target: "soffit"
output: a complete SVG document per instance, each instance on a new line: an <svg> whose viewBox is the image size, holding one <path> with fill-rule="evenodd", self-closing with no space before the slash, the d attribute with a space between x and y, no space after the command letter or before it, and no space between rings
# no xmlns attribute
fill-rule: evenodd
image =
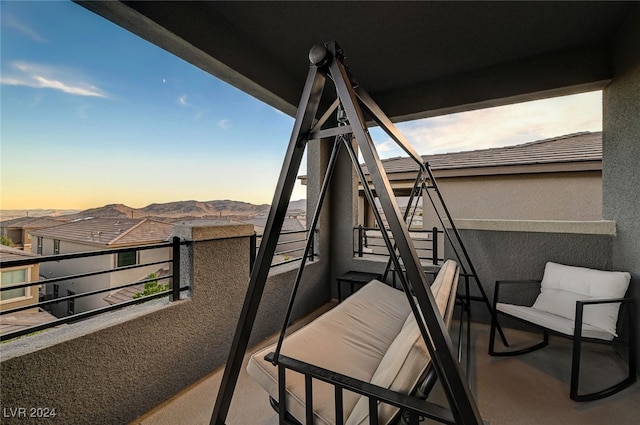
<svg viewBox="0 0 640 425"><path fill-rule="evenodd" d="M289 114L295 113L308 67L308 51L313 44L336 40L344 50L353 75L391 117L397 120L427 116L560 94L600 88L612 77L611 45L617 31L631 12L639 6L637 2L321 2L187 1L128 2L79 2L84 6L222 79Z"/></svg>

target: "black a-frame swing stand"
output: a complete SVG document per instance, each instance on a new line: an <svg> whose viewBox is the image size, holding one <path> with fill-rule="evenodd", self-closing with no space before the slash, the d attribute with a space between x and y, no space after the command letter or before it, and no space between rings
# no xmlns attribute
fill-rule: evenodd
<svg viewBox="0 0 640 425"><path fill-rule="evenodd" d="M451 415L456 424L478 425L483 423L473 396L465 382L454 351L453 345L429 287L427 279L396 201L390 184L367 128L365 114L375 121L407 154L423 167L422 159L364 90L353 82L343 62L344 56L338 45L334 42L314 46L309 53L310 67L297 112L294 126L260 247L252 273L211 419L210 425L224 425L267 279L271 263L307 142L318 139L336 137L336 141L310 227L310 235L315 230L322 202L327 189L340 145L346 148L363 185L369 202L373 205L373 196L351 141L353 137L368 169L369 175L394 240L393 245L387 232L382 232L395 265L399 268L401 258L404 271L400 278L406 294L413 292L415 298L408 296L416 320L431 356L434 367L448 401ZM327 78L334 82L337 98L320 118L316 118ZM322 128L337 109L343 117L341 125L331 128ZM305 259L304 255L292 297L293 301Z"/></svg>

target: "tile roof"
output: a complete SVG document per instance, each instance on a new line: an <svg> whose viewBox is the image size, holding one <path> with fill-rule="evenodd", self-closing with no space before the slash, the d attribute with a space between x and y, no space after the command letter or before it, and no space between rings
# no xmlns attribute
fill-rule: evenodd
<svg viewBox="0 0 640 425"><path fill-rule="evenodd" d="M423 160L429 163L432 170L444 170L487 167L544 164L553 164L602 160L602 132L581 132L512 146L441 154L427 155L422 156ZM416 172L418 168L414 161L407 157L398 157L381 160L387 174L406 172Z"/></svg>
<svg viewBox="0 0 640 425"><path fill-rule="evenodd" d="M173 228L172 224L146 218L142 219L120 218L85 218L56 226L31 232L32 236L38 236L95 245L100 245L112 247L144 244L160 242L167 240L171 233Z"/></svg>
<svg viewBox="0 0 640 425"><path fill-rule="evenodd" d="M144 291L144 284L139 284L129 287L120 289L103 298L107 303L112 304L117 304L123 302L132 300L137 293ZM170 271L166 269L160 269L155 272L157 277L160 284L167 284L171 281L166 278L171 277ZM145 280L149 277L146 275L138 280Z"/></svg>
<svg viewBox="0 0 640 425"><path fill-rule="evenodd" d="M4 245L0 245L0 261L8 261L22 259L26 257L38 257L39 255L29 252L21 250L16 248L10 247Z"/></svg>
<svg viewBox="0 0 640 425"><path fill-rule="evenodd" d="M43 324L57 320L57 318L44 310L39 309L37 310L28 310L0 316L0 333L2 335L30 327Z"/></svg>
<svg viewBox="0 0 640 425"><path fill-rule="evenodd" d="M68 220L57 219L49 217L20 217L17 218L1 221L0 224L1 227L10 228L19 228L36 229L50 227L59 225L66 222Z"/></svg>

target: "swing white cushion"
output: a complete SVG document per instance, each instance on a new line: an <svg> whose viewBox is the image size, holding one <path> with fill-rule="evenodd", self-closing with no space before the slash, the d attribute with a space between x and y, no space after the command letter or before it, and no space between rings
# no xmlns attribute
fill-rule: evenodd
<svg viewBox="0 0 640 425"><path fill-rule="evenodd" d="M331 310L285 339L282 350L282 354L329 370L403 393L408 393L415 387L430 361L430 356L422 338L404 293L378 281L374 280ZM248 362L247 371L274 399L278 399L277 368L263 358L275 350L275 345L255 353ZM335 424L334 390L332 385L313 380L314 424ZM303 422L305 415L304 376L287 370L287 411ZM345 425L368 424L368 399L344 390L343 401ZM439 309L444 313L449 302L452 282L445 282L442 276L458 276L450 270L458 266L450 260L443 267L432 287ZM379 423L385 425L397 414L397 409L382 403L379 408Z"/></svg>

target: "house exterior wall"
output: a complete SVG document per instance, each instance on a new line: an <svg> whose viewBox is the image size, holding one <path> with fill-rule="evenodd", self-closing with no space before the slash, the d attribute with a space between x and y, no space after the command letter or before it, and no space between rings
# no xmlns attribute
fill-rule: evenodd
<svg viewBox="0 0 640 425"><path fill-rule="evenodd" d="M167 271L171 271L171 264L169 262L161 264L148 266L127 270L118 271L108 274L110 287L115 287L139 280L152 273L154 273L161 269ZM165 260L171 258L171 247L148 250L143 250L138 252L137 259L137 263L140 264ZM110 268L117 269L117 254L113 254L109 256L111 260L111 264ZM105 293L100 296L100 300L103 306L108 304L101 299L109 294ZM159 283L167 283L163 281Z"/></svg>
<svg viewBox="0 0 640 425"><path fill-rule="evenodd" d="M22 243L22 234L21 229L11 228L3 228L3 235L11 239L12 242L16 245L21 245Z"/></svg>
<svg viewBox="0 0 640 425"><path fill-rule="evenodd" d="M26 288L26 296L24 297L16 298L0 301L0 310L7 310L37 303L39 300L40 289L38 285ZM26 274L27 282L37 282L39 279L39 264L34 264L36 265L17 267L11 267L2 269L2 272L7 272L17 270L26 269Z"/></svg>
<svg viewBox="0 0 640 425"><path fill-rule="evenodd" d="M23 227L21 237L23 246L23 250L31 252L32 241L32 237L30 233L31 229L24 229Z"/></svg>
<svg viewBox="0 0 640 425"><path fill-rule="evenodd" d="M640 169L638 162L640 155L640 44L640 10L636 9L636 13L629 17L625 27L620 30L615 45L615 76L603 92L603 218L616 221L618 232L613 242L612 264L615 269L629 271L632 275L630 294L635 297L637 303L640 298ZM640 338L640 326L637 326L637 338ZM640 351L637 358L640 365Z"/></svg>
<svg viewBox="0 0 640 425"><path fill-rule="evenodd" d="M45 278L54 278L113 268L114 263L111 255L101 256L58 261L43 262L40 267L40 273ZM58 285L58 297L68 296L68 290L78 294L92 290L110 287L110 278L108 274L100 275L58 282L54 284L46 284L45 292L48 298L54 298L54 285ZM60 254L66 254L79 252L96 251L104 247L60 240ZM90 297L79 298L74 301L74 311L77 313L101 306L107 305L100 296L88 296ZM68 315L69 304L66 300L55 304L51 304L51 313L57 317L64 317ZM53 255L54 240L49 238L43 238L43 250L42 255ZM34 245L32 249L32 253L38 248Z"/></svg>
<svg viewBox="0 0 640 425"><path fill-rule="evenodd" d="M155 272L162 268L170 270L170 263L126 270L58 282L58 297L64 297L71 291L78 295L85 292L113 287L140 280L150 273ZM116 269L117 261L117 254L109 254L100 256L41 263L40 273L47 278L54 278L104 270ZM110 294L106 292L104 293L79 298L74 301L74 312L78 313L110 305L103 299ZM106 249L106 246L93 245L61 240L60 245L60 254L64 254L102 250ZM164 260L171 258L171 247L153 250L138 251L138 263L144 263ZM58 317L66 317L69 312L69 304L66 300L59 303L51 305L51 313ZM43 255L53 255L53 239L43 237ZM47 284L45 292L49 298L54 298L54 284ZM37 247L33 246L31 250L35 252Z"/></svg>
<svg viewBox="0 0 640 425"><path fill-rule="evenodd" d="M554 220L564 220L583 221L600 220L602 216L602 180L600 171L551 173L445 178L435 178L451 214L454 219ZM437 224L428 198L423 200L423 228L430 228Z"/></svg>
<svg viewBox="0 0 640 425"><path fill-rule="evenodd" d="M602 219L602 172L597 170L585 171L499 175L468 176L460 177L435 177L441 193L451 214L454 219L546 220L592 221ZM428 198L425 193L422 200L422 228L442 227ZM374 227L374 218L363 196L360 196L358 206L359 212L358 223L368 227ZM440 211L441 217L445 217L444 211ZM436 196L432 190L432 196Z"/></svg>

